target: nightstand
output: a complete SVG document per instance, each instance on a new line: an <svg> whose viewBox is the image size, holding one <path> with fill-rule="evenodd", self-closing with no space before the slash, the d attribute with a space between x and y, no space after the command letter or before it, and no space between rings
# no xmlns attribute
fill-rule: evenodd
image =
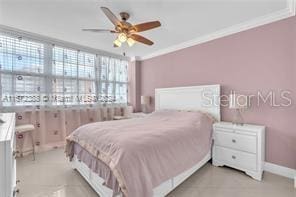
<svg viewBox="0 0 296 197"><path fill-rule="evenodd" d="M265 126L253 125L250 124L238 125L228 122L218 122L213 125L213 137L214 141L213 150L213 156L212 160L214 166L223 166L225 165L233 168L238 169L243 171L250 176L255 179L261 181L262 179L263 168L265 159Z"/></svg>

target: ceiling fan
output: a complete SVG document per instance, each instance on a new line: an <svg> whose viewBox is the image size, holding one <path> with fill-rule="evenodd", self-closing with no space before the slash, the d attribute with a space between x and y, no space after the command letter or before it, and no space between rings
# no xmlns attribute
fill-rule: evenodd
<svg viewBox="0 0 296 197"><path fill-rule="evenodd" d="M127 43L130 47L133 46L136 41L147 45L153 45L154 43L150 40L136 33L146 31L161 26L161 23L158 21L154 21L133 25L126 21L129 19L130 15L126 12L122 12L120 13L121 19L120 21L109 9L105 7L101 7L102 10L109 20L114 24L115 28L114 30L100 29L81 29L84 31L94 32L101 33L106 33L106 32L118 34L117 38L116 39L113 43L115 47L119 47L123 44L121 43L127 42Z"/></svg>

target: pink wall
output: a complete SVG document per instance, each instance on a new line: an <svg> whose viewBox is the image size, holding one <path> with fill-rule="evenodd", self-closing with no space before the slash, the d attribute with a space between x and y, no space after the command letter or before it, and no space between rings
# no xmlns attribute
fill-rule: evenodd
<svg viewBox="0 0 296 197"><path fill-rule="evenodd" d="M273 89L277 94L281 90L290 90L292 93L293 105L289 107L271 107L267 104L258 106L254 106L244 114L245 121L249 123L255 123L267 126L266 141L266 160L269 162L295 169L296 169L296 125L296 109L295 105L296 99L296 16L288 19L243 32L171 53L146 60L141 62L141 95L149 95L153 96L155 88L198 85L205 84L222 84L222 93L229 94L230 90L234 90L241 93L256 94L258 90L266 92ZM222 108L222 120L231 120L232 114L228 108Z"/></svg>

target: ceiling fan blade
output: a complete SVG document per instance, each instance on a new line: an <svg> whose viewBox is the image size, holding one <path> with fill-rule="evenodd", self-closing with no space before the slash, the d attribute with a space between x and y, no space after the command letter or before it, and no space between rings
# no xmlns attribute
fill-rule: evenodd
<svg viewBox="0 0 296 197"><path fill-rule="evenodd" d="M141 32L155 28L159 27L160 25L161 27L161 23L158 21L151 21L153 22L148 22L140 24L135 25L134 24L133 29L135 29L136 32Z"/></svg>
<svg viewBox="0 0 296 197"><path fill-rule="evenodd" d="M140 42L147 45L153 45L154 43L150 40L144 37L137 34L133 34L129 36L129 37L138 42Z"/></svg>
<svg viewBox="0 0 296 197"><path fill-rule="evenodd" d="M103 33L109 32L110 33L117 33L117 32L113 30L103 29L82 29L82 31L94 32Z"/></svg>
<svg viewBox="0 0 296 197"><path fill-rule="evenodd" d="M121 22L120 21L111 11L111 10L106 7L101 7L102 10L109 20L116 26L121 26Z"/></svg>

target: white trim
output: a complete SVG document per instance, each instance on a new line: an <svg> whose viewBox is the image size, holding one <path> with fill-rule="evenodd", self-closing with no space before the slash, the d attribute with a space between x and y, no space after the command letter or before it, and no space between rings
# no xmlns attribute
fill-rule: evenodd
<svg viewBox="0 0 296 197"><path fill-rule="evenodd" d="M287 0L287 6L286 8L264 16L259 17L255 19L245 22L229 27L216 31L216 32L205 35L192 40L187 41L164 49L159 50L147 55L142 56L139 60L144 60L176 51L193 46L200 44L220 38L257 27L278 21L295 15L296 5L296 0Z"/></svg>
<svg viewBox="0 0 296 197"><path fill-rule="evenodd" d="M295 184L296 184L296 170L294 169L289 168L282 166L267 162L266 161L264 167L264 171L265 171L282 176L292 179L294 179L295 180Z"/></svg>

